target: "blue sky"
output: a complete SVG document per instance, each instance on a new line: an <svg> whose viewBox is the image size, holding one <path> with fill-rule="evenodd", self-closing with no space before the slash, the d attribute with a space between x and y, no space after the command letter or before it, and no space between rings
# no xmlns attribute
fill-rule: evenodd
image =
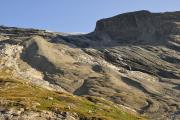
<svg viewBox="0 0 180 120"><path fill-rule="evenodd" d="M89 32L94 30L95 24L98 19L110 17L121 13L134 11L141 10L148 10L154 12L176 11L180 11L180 0L0 0L0 25L11 26L22 27L33 28L46 29L51 31L66 32Z"/></svg>

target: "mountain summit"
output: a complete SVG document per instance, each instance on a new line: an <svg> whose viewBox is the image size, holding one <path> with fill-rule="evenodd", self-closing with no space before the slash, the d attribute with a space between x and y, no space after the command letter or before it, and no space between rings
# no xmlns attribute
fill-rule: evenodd
<svg viewBox="0 0 180 120"><path fill-rule="evenodd" d="M172 12L166 13L151 13L147 11L139 11L137 12L127 13L115 16L111 18L103 19L98 21L96 25L95 33L99 38L100 36L98 35L102 34L102 39L104 35L109 36L110 39L115 40L119 43L122 44L122 43L127 44L131 43L136 44L146 44L148 43L153 44L151 43L157 44L166 43L169 38L172 35L178 35L180 32L179 28L180 26L179 21L180 23L180 12L176 12L170 13Z"/></svg>

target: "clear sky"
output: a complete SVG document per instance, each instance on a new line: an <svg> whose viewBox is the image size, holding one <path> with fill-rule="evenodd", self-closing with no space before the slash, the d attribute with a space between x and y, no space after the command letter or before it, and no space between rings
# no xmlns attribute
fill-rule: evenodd
<svg viewBox="0 0 180 120"><path fill-rule="evenodd" d="M148 10L154 12L176 11L180 11L180 0L0 0L0 25L11 26L21 27L34 28L46 29L51 31L66 32L89 32L94 30L95 24L98 19L110 17L121 13L134 11L141 10Z"/></svg>

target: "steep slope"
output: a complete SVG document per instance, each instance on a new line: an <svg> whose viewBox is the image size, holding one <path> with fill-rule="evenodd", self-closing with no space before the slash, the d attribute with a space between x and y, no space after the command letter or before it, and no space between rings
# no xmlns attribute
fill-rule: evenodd
<svg viewBox="0 0 180 120"><path fill-rule="evenodd" d="M88 97L84 98L71 95L67 93L61 92L50 91L31 84L26 81L19 78L11 77L12 74L10 69L7 68L0 71L0 93L1 91L0 98L0 119L3 120L11 119L14 120L20 120L18 119L25 120L50 120L48 119L55 120L92 120L90 119L99 120L110 120L108 119L117 120L115 119L121 120L125 120L129 119L136 120L140 120L138 119L145 120L142 118L137 116L134 112L123 107L112 103L101 98L93 97ZM111 111L111 113L108 112Z"/></svg>
<svg viewBox="0 0 180 120"><path fill-rule="evenodd" d="M137 11L139 12L127 13L110 18L101 20L97 22L95 31L87 35L74 36L60 37L68 43L74 44L78 47L83 49L83 51L94 58L97 68L101 70L100 74L103 74L103 77L95 77L86 79L83 85L74 93L80 95L89 95L102 96L115 102L129 106L135 109L141 113L144 113L153 119L169 119L173 116L179 116L180 104L179 98L180 70L179 62L180 58L179 50L180 50L179 40L180 30L180 12L166 13L151 13L147 11Z"/></svg>
<svg viewBox="0 0 180 120"><path fill-rule="evenodd" d="M13 76L23 79L25 79L29 82L49 90L62 92L68 94L68 92L80 96L91 96L102 97L113 102L146 116L151 119L161 119L159 120L169 119L178 120L180 116L180 93L179 89L180 85L180 12L156 13L151 13L147 11L139 11L137 12L127 13L115 16L111 18L103 19L98 21L95 29L92 33L86 34L75 35L59 33L52 33L41 30L12 28L4 27L0 27L1 61L1 68L8 67L12 68Z"/></svg>
<svg viewBox="0 0 180 120"><path fill-rule="evenodd" d="M130 119L134 120L138 119L144 119L131 109L121 105L115 104L104 99L99 97L88 96L84 97L78 97L67 92L72 90L71 87L76 90L76 84L71 86L67 86L74 78L64 76L61 66L74 73L79 70L75 68L71 70L67 69L72 66L74 61L70 54L75 53L78 55L78 50L81 54L81 49L75 50L67 46L63 45L56 45L47 41L55 34L47 33L40 33L34 34L35 30L31 34L31 30L25 29L1 27L1 32L2 30L0 41L0 84L0 119L4 120L9 119L20 119L25 120L27 119L32 120L36 119L41 120L56 119L61 120L93 120L110 120L108 119L117 120L123 120ZM72 51L68 54L64 52L67 49ZM64 78L62 80L62 84L60 87L60 78ZM67 90L66 92L62 87L66 88ZM65 79L69 79L69 81L65 81ZM86 74L86 71L83 73ZM71 75L66 73L67 75Z"/></svg>

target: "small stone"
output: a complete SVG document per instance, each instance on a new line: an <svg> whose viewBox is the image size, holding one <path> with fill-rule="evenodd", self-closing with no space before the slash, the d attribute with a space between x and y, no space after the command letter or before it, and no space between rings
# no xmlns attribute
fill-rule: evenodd
<svg viewBox="0 0 180 120"><path fill-rule="evenodd" d="M33 108L37 108L35 107L42 105L40 103L36 102L34 102L32 106Z"/></svg>
<svg viewBox="0 0 180 120"><path fill-rule="evenodd" d="M88 113L92 113L92 110L89 110Z"/></svg>
<svg viewBox="0 0 180 120"><path fill-rule="evenodd" d="M20 108L20 111L23 112L24 112L24 108Z"/></svg>
<svg viewBox="0 0 180 120"><path fill-rule="evenodd" d="M46 98L49 100L53 100L55 98L51 97Z"/></svg>
<svg viewBox="0 0 180 120"><path fill-rule="evenodd" d="M71 108L71 106L68 106L64 108L70 110Z"/></svg>
<svg viewBox="0 0 180 120"><path fill-rule="evenodd" d="M33 104L37 106L38 106L42 105L41 104L37 102L35 103Z"/></svg>

